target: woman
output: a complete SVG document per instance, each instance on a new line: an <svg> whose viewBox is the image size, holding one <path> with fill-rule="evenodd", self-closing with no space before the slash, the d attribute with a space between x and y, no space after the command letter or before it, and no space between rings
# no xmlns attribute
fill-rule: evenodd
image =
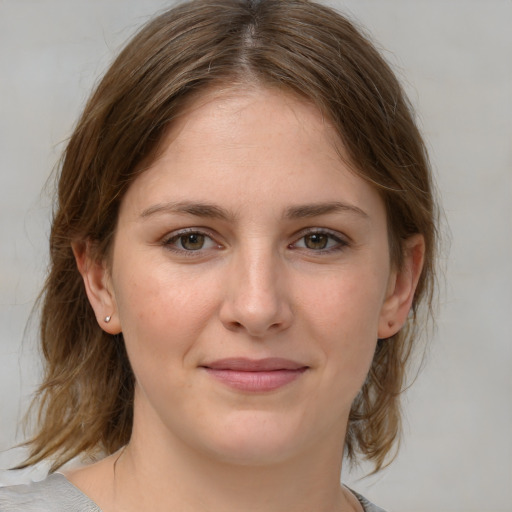
<svg viewBox="0 0 512 512"><path fill-rule="evenodd" d="M51 267L43 294L41 336L47 371L38 396L40 425L25 466L51 458L54 471L75 457L92 457L97 462L50 475L44 482L0 490L0 510L207 511L379 511L378 507L338 483L344 454L352 462L363 456L381 470L391 455L400 430L399 396L416 331L420 306L431 304L435 248L435 207L426 153L405 96L392 72L370 43L345 18L318 4L300 0L222 0L189 2L170 10L143 27L112 65L88 103L64 154L50 241Z"/></svg>

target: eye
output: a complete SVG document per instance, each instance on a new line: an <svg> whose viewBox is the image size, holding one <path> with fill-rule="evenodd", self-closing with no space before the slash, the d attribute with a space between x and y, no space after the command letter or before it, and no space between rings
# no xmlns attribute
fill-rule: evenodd
<svg viewBox="0 0 512 512"><path fill-rule="evenodd" d="M205 235L198 233L192 233L188 234L179 236L177 241L180 247L186 250L199 250L204 247L206 238Z"/></svg>
<svg viewBox="0 0 512 512"><path fill-rule="evenodd" d="M163 244L169 249L180 252L184 251L188 252L192 252L219 247L219 245L208 235L202 232L196 231L189 231L183 232L184 231L174 234L164 240Z"/></svg>
<svg viewBox="0 0 512 512"><path fill-rule="evenodd" d="M293 248L304 249L316 252L330 252L344 249L349 243L340 237L332 233L325 231L315 231L305 234L290 246Z"/></svg>
<svg viewBox="0 0 512 512"><path fill-rule="evenodd" d="M308 249L319 250L323 250L328 248L329 242L331 242L329 235L321 233L315 233L308 235L304 237L303 236L304 244Z"/></svg>

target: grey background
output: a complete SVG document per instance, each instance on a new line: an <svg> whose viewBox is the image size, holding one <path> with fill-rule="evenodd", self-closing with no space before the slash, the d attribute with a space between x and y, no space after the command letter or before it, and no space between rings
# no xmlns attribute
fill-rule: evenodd
<svg viewBox="0 0 512 512"><path fill-rule="evenodd" d="M396 512L512 512L512 271L512 0L348 0L329 2L365 24L401 77L420 116L420 123L428 143L446 215L443 231L451 241L450 252L445 251L446 278L436 333L431 343L424 369L406 397L405 437L399 456L389 468L375 477L358 480L364 469L345 478L380 505ZM44 277L51 198L43 189L91 87L124 40L153 13L171 3L160 0L0 0L0 468L19 462L20 452L7 449L23 437L18 422L38 379L37 322L23 330Z"/></svg>

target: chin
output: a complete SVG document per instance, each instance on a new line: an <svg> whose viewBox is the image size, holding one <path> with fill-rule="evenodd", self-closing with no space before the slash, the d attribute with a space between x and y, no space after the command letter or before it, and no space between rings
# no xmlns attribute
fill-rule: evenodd
<svg viewBox="0 0 512 512"><path fill-rule="evenodd" d="M202 438L211 456L224 463L245 466L262 466L279 464L291 459L299 453L304 445L305 432L291 422L283 421L283 417L279 419L252 413L242 418L216 430L210 430L208 438Z"/></svg>

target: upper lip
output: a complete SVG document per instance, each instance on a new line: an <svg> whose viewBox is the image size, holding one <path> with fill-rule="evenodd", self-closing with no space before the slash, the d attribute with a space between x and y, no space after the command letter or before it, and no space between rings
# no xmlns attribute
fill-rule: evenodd
<svg viewBox="0 0 512 512"><path fill-rule="evenodd" d="M307 368L306 364L283 358L267 358L261 359L239 358L226 358L213 361L201 366L203 367L215 370L228 370L235 371L258 372L284 370L295 370Z"/></svg>

